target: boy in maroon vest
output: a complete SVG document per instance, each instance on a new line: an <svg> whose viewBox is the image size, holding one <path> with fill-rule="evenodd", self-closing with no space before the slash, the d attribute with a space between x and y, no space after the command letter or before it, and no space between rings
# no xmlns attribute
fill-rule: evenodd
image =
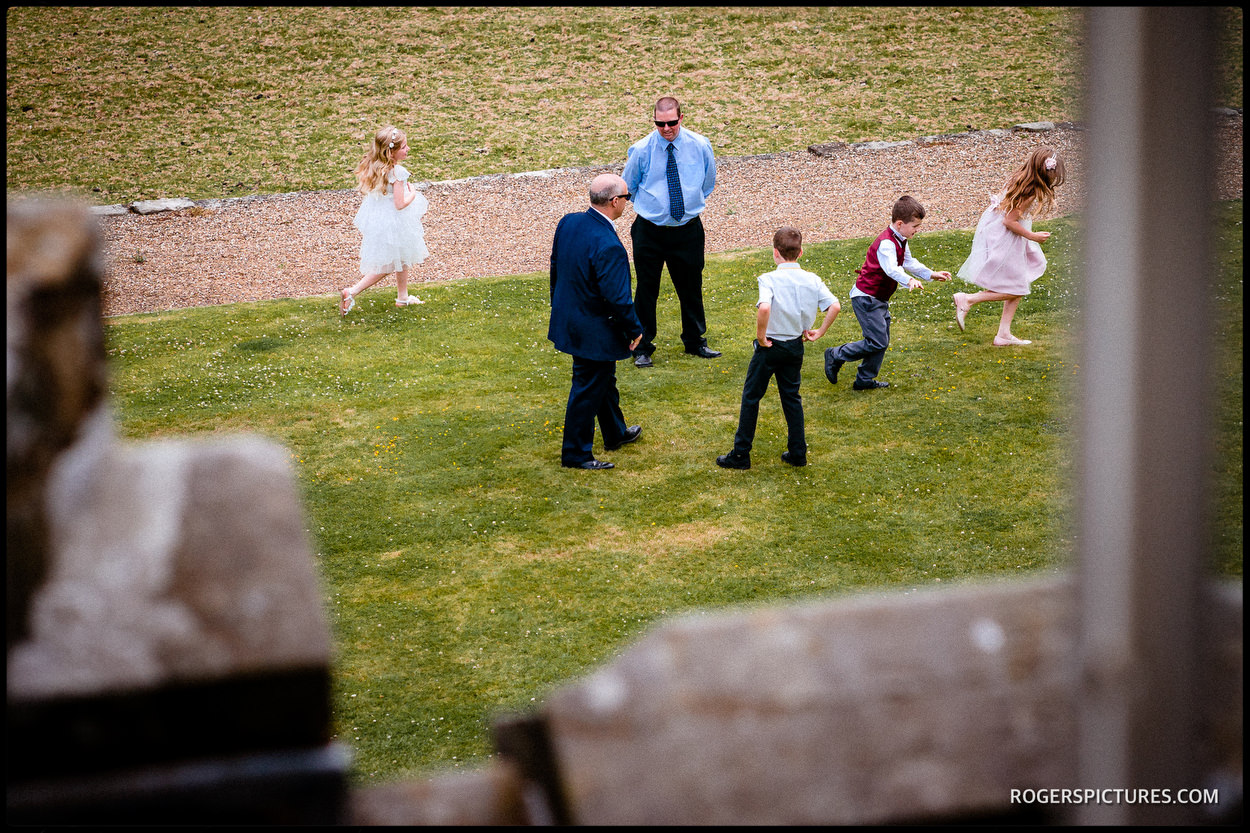
<svg viewBox="0 0 1250 833"><path fill-rule="evenodd" d="M911 196L903 195L893 206L890 225L870 244L865 262L849 295L853 309L863 334L863 340L828 348L825 352L825 372L830 383L836 384L839 370L846 361L861 360L853 390L871 390L888 387L888 383L876 380L889 342L890 321L889 299L900 285L910 290L922 287L921 281L937 280L946 282L951 277L949 271L933 271L913 257L906 243L920 228L926 212L922 205Z"/></svg>

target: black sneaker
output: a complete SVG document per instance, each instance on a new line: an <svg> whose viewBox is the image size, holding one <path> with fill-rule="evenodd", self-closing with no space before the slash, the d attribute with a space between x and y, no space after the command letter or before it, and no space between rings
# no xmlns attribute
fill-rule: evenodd
<svg viewBox="0 0 1250 833"><path fill-rule="evenodd" d="M750 462L749 457L738 457L730 453L731 454L721 455L716 458L717 465L725 468L745 470L750 468Z"/></svg>
<svg viewBox="0 0 1250 833"><path fill-rule="evenodd" d="M834 353L837 348L831 347L826 349L825 354L825 375L831 384L836 384L839 371L844 363L844 361L834 358Z"/></svg>
<svg viewBox="0 0 1250 833"><path fill-rule="evenodd" d="M857 380L853 384L853 389L859 391L880 389L889 387L889 383L876 380L871 380L864 382Z"/></svg>
<svg viewBox="0 0 1250 833"><path fill-rule="evenodd" d="M807 461L806 456L798 457L793 455L788 451L781 453L781 460L791 465L797 467L807 466Z"/></svg>

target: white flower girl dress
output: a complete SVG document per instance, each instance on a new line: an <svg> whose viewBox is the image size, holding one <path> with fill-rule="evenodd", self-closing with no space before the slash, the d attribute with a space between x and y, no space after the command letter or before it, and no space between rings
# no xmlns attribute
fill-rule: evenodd
<svg viewBox="0 0 1250 833"><path fill-rule="evenodd" d="M360 268L363 275L376 275L397 272L410 265L418 264L429 256L424 240L424 231L421 219L428 207L427 199L418 191L413 201L401 211L396 210L393 197L395 187L404 187L410 175L402 165L396 165L388 175L386 188L365 195L353 223L362 233Z"/></svg>

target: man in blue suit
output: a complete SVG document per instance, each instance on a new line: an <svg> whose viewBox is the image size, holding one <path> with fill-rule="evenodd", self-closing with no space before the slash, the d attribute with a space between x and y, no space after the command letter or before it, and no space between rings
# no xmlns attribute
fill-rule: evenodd
<svg viewBox="0 0 1250 833"><path fill-rule="evenodd" d="M564 467L596 470L613 468L613 463L593 458L594 421L598 419L605 450L613 451L641 436L641 425L627 426L620 408L616 377L616 362L629 357L642 338L643 329L633 305L628 257L612 223L624 212L629 196L624 179L613 174L600 174L590 182L590 207L584 212L566 214L558 224L553 241L550 272L551 316L548 337L559 351L573 355L572 382L565 415L561 461Z"/></svg>

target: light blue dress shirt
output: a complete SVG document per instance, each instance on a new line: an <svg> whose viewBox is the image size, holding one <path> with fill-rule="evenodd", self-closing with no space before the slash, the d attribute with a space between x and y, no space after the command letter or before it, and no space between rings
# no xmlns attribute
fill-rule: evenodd
<svg viewBox="0 0 1250 833"><path fill-rule="evenodd" d="M802 269L797 262L781 262L774 271L761 275L758 279L759 294L756 307L766 303L770 307L766 333L768 339L785 341L801 337L804 331L811 328L818 312L826 310L839 301L819 276Z"/></svg>
<svg viewBox="0 0 1250 833"><path fill-rule="evenodd" d="M703 211L715 184L716 165L711 143L704 137L682 126L673 142L686 212L679 223L669 216L669 199L667 179L667 148L669 144L656 129L629 148L622 176L632 197L632 201L636 214L651 222L663 226L683 225Z"/></svg>

